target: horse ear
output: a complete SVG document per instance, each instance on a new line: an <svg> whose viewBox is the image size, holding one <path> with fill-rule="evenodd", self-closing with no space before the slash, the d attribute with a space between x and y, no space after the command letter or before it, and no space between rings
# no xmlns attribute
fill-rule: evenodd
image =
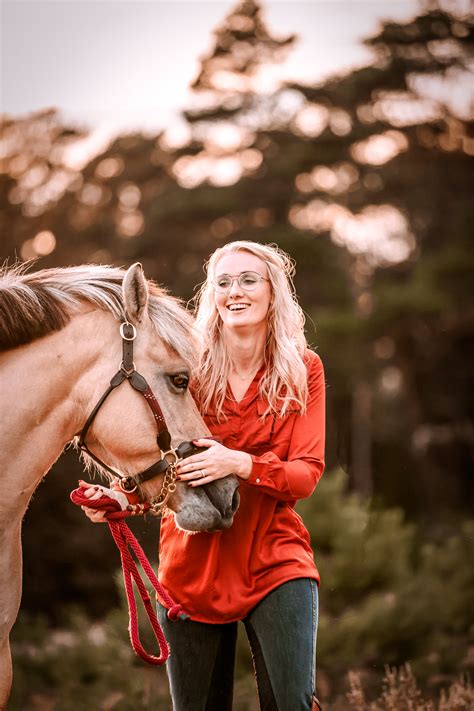
<svg viewBox="0 0 474 711"><path fill-rule="evenodd" d="M147 282L144 276L142 265L138 262L129 267L123 279L123 297L126 313L131 322L140 322L145 318L147 313L146 309L148 301L148 287Z"/></svg>

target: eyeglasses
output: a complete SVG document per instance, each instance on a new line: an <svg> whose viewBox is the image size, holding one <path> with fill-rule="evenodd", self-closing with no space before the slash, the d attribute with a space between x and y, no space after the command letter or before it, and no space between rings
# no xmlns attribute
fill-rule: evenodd
<svg viewBox="0 0 474 711"><path fill-rule="evenodd" d="M268 279L255 272L250 271L246 271L237 276L233 276L226 274L221 275L214 280L213 285L216 292L223 293L229 293L235 280L236 280L241 288L245 291L250 291L255 290L261 281L269 281Z"/></svg>

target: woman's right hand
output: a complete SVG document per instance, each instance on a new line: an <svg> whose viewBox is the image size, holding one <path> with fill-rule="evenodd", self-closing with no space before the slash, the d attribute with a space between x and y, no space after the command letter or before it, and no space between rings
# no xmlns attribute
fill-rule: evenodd
<svg viewBox="0 0 474 711"><path fill-rule="evenodd" d="M104 494L118 501L123 511L126 508L129 502L123 493L98 485L91 485L91 484L80 479L79 485L84 495L92 501L101 498ZM106 512L85 506L81 506L81 508L90 520L95 523L107 523Z"/></svg>

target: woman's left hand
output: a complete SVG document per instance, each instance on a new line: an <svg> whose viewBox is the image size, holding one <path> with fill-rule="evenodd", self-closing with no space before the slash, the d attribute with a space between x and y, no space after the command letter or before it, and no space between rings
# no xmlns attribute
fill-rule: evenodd
<svg viewBox="0 0 474 711"><path fill-rule="evenodd" d="M243 479L248 479L252 469L252 459L250 455L242 451L232 450L213 440L204 438L193 441L194 445L208 448L203 452L189 457L177 463L178 480L185 482L191 487L207 484L214 480L234 474Z"/></svg>

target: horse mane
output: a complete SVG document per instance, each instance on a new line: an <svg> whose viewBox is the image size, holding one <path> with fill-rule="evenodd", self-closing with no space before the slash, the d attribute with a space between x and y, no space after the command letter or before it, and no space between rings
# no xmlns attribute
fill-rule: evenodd
<svg viewBox="0 0 474 711"><path fill-rule="evenodd" d="M89 264L80 266L46 269L35 272L27 272L28 265L0 268L0 352L4 352L32 342L65 327L72 317L87 302L103 310L109 311L119 322L126 319L122 296L122 286L125 270L109 266ZM192 318L185 310L179 300L171 296L152 281L148 281L149 290L148 313L160 338L175 351L191 364L195 359L196 349L191 337L193 329Z"/></svg>

